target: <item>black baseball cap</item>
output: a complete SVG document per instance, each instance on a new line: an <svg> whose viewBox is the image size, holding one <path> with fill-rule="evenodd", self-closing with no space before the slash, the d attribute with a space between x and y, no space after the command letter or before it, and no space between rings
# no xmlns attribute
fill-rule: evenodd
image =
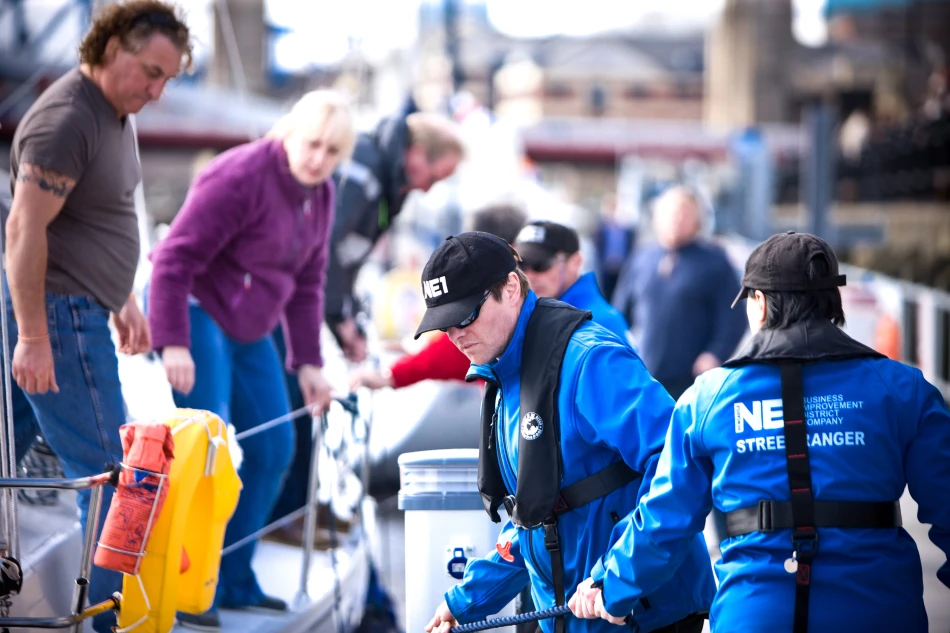
<svg viewBox="0 0 950 633"><path fill-rule="evenodd" d="M811 234L788 231L770 237L754 249L746 262L745 273L742 279L742 288L732 304L732 308L742 299L747 298L749 290L774 291L804 291L830 289L846 285L846 276L838 273L838 260L832 248L823 239ZM808 263L819 257L824 258L829 266L830 276L817 279L808 279L806 272Z"/></svg>
<svg viewBox="0 0 950 633"><path fill-rule="evenodd" d="M523 261L523 268L543 270L549 268L556 254L562 252L568 254L576 253L580 248L578 235L576 231L566 226L553 222L540 220L531 222L524 226L516 238L515 245Z"/></svg>
<svg viewBox="0 0 950 633"><path fill-rule="evenodd" d="M420 325L415 334L416 339L425 332L455 326L470 316L491 286L507 277L517 266L509 244L502 238L483 232L468 232L447 238L431 255L422 273L422 289L427 308Z"/></svg>

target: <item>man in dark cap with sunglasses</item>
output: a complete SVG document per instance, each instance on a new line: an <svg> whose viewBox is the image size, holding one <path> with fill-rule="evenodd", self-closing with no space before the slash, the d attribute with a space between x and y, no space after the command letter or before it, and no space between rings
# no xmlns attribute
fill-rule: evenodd
<svg viewBox="0 0 950 633"><path fill-rule="evenodd" d="M594 322L614 333L617 337L633 346L633 338L621 313L607 302L601 293L594 272L580 273L583 262L578 234L574 229L551 221L538 220L529 223L519 233L515 246L522 259L520 266L528 280L531 288L538 296L555 298L581 309L590 311Z"/></svg>
<svg viewBox="0 0 950 633"><path fill-rule="evenodd" d="M490 519L499 523L502 505L508 516L493 552L468 563L462 583L449 590L426 631L444 633L458 622L467 623L497 613L530 583L535 605L541 610L565 604L569 594L609 548L615 523L635 507L641 489L647 488L666 434L673 403L661 385L653 380L629 345L590 320L590 313L549 298L538 298L517 266L520 256L502 238L474 231L449 238L436 249L423 271L421 288L427 308L416 335L442 329L472 363L467 379L483 379L487 386L482 407L478 483ZM700 533L690 539L689 554L671 566L675 578L630 610L641 631L699 633L715 589L705 543ZM571 631L612 632L613 626L597 619L570 622ZM544 633L564 633L564 617L540 622Z"/></svg>
<svg viewBox="0 0 950 633"><path fill-rule="evenodd" d="M924 607L920 557L914 541L901 525L899 500L906 486L917 503L919 521L931 524L930 539L946 554L950 554L950 414L940 392L925 380L919 370L888 359L847 336L840 328L845 319L839 287L846 284L831 247L815 235L790 232L772 236L750 254L735 305L743 299L753 337L739 355L699 377L678 401L653 484L636 509L622 521L623 534L571 601L575 615L619 622L630 607L670 580L672 562L684 556L713 506L725 513L728 532L717 567L719 590L710 616L714 631L830 633L845 631L894 631L927 633L928 619ZM950 565L945 561L936 576L950 588Z"/></svg>
<svg viewBox="0 0 950 633"><path fill-rule="evenodd" d="M17 458L28 450L39 426L70 478L98 474L106 463L119 463L123 454L118 430L126 418L109 322L117 329L120 353L137 354L151 350L150 329L131 292L141 253L134 193L142 178L130 116L160 97L168 81L191 64L192 47L188 28L175 5L153 0L131 0L103 7L79 47L79 65L54 82L26 112L13 137L11 156L12 207L3 216L5 232L5 280L9 285L8 312ZM95 567L88 594L92 602L102 601L121 588L121 573ZM95 617L94 630L106 632L116 620L111 612ZM78 493L83 527L89 504L89 490ZM104 522L114 489L106 486L100 522Z"/></svg>

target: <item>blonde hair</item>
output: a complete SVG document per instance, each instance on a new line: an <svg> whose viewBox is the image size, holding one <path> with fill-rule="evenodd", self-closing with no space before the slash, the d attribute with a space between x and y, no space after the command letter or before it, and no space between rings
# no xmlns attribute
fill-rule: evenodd
<svg viewBox="0 0 950 633"><path fill-rule="evenodd" d="M355 144L356 134L350 107L346 99L334 90L318 89L305 94L295 103L290 112L280 118L265 136L269 138L282 140L303 126L313 125L321 129L321 136L337 140L340 146L341 160L347 160L351 155Z"/></svg>
<svg viewBox="0 0 950 633"><path fill-rule="evenodd" d="M431 163L449 154L457 155L462 160L465 156L465 150L457 124L445 117L437 114L420 112L411 114L405 119L410 132L410 144L422 146L426 153L427 160Z"/></svg>

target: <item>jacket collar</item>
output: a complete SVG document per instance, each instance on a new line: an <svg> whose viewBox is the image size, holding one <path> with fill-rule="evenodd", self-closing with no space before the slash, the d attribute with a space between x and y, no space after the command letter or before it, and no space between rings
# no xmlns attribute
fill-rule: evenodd
<svg viewBox="0 0 950 633"><path fill-rule="evenodd" d="M588 272L581 276L570 286L564 291L558 299L566 303L576 306L581 306L589 302L585 300L593 293L601 294L597 284L594 272Z"/></svg>
<svg viewBox="0 0 950 633"><path fill-rule="evenodd" d="M726 367L737 367L756 362L780 362L784 361L811 362L823 360L838 360L862 357L884 358L881 354L851 338L829 320L815 319L793 324L786 328L774 329L764 329L755 334L737 355L722 365Z"/></svg>

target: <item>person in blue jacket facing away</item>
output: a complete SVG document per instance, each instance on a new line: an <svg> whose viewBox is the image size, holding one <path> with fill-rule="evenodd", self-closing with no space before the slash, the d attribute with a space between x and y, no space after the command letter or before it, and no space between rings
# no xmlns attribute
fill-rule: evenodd
<svg viewBox="0 0 950 633"><path fill-rule="evenodd" d="M673 403L660 384L654 381L631 348L590 319L590 313L551 299L539 298L529 290L524 273L517 269L517 252L502 239L486 233L471 232L448 238L435 250L421 274L427 309L416 334L443 329L473 364L468 378L486 381L479 463L479 489L492 521L501 522L497 510L503 504L510 517L501 531L495 551L467 563L462 584L451 588L426 630L444 633L457 622L468 623L497 613L530 583L535 604L542 609L565 604L565 591L577 586L593 563L610 548L616 523L635 506L641 489L646 489L665 435ZM703 536L695 534L670 581L630 608L640 631L700 631L716 588ZM611 624L570 619L571 631L611 631ZM565 617L541 623L545 633L564 633Z"/></svg>
<svg viewBox="0 0 950 633"><path fill-rule="evenodd" d="M551 297L592 313L592 320L612 332L623 341L634 347L632 335L622 314L607 302L600 290L594 272L579 275L583 262L578 235L574 229L554 222L539 220L530 222L522 228L514 245L522 259L520 266L528 280L531 288L539 297Z"/></svg>
<svg viewBox="0 0 950 633"><path fill-rule="evenodd" d="M918 505L919 522L931 524L930 540L950 554L950 415L942 396L916 369L891 360L851 339L839 329L845 318L838 286L846 284L833 251L821 238L791 232L772 236L751 253L736 302L744 298L753 337L737 357L700 377L678 402L650 490L619 528L625 531L609 552L592 568L591 577L579 587L571 606L576 615L617 621L641 597L667 582L713 506L725 512L729 536L721 545L722 559L715 565L720 585L710 616L713 631L839 633L845 631L927 633L920 554L910 535L900 525L900 498L906 485ZM945 562L936 573L950 587L950 566Z"/></svg>

